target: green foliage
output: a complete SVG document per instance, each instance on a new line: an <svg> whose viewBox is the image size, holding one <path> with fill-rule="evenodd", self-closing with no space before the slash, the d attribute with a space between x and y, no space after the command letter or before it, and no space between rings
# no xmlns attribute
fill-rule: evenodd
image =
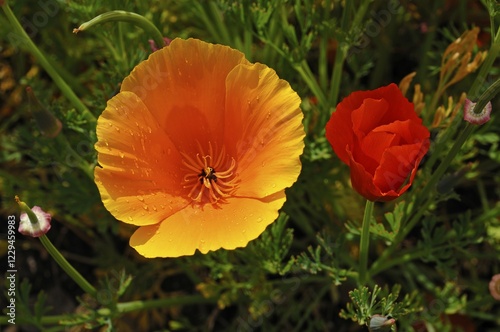
<svg viewBox="0 0 500 332"><path fill-rule="evenodd" d="M357 322L361 325L368 325L371 317L376 314L393 317L397 320L411 313L421 311L422 309L416 291L411 294L406 294L401 302L396 302L402 286L395 284L390 291L388 287L383 289L376 284L371 292L368 287L357 288L349 292L349 296L352 302L347 304L346 310L342 309L339 315L345 319L350 319Z"/></svg>
<svg viewBox="0 0 500 332"><path fill-rule="evenodd" d="M457 316L478 331L494 331L499 323L500 308L487 289L492 276L500 272L500 195L498 97L492 101L494 111L490 122L474 130L437 182L430 181L464 130L461 106L454 120L449 113L432 131L431 146L409 190L398 201L376 203L374 216L370 219L370 239L366 284L359 282L360 241L364 201L351 187L349 168L338 159L325 137L325 124L339 101L353 91L375 88L401 79L414 70L418 72L405 96L411 101L416 83L423 90L425 106L420 115L429 127L435 117L437 108L453 96L453 107L474 82L481 81L480 92L492 84L500 73L496 62L480 77L472 72L436 99L443 51L469 27L481 26L480 44L474 45L471 55L488 50L500 23L498 1L457 1L455 6L443 7L442 2L308 0L126 1L34 1L9 1L15 15L57 72L96 118L100 115L108 100L120 90L120 83L151 51L146 32L128 23L109 23L74 35L72 29L107 10L129 10L150 19L167 38L192 37L237 48L252 62L262 62L272 68L300 94L306 135L301 174L293 187L286 190L287 200L277 220L245 247L173 259L144 259L127 244L135 229L113 218L104 207L92 176L96 165L95 126L61 91L11 28L4 13L0 11L0 165L1 218L13 214L19 219L13 196L18 195L26 202L46 208L54 218L49 237L81 274L98 289L96 298L84 293L50 261L38 241L17 235L16 245L20 282L17 296L18 324L39 330L58 331L70 328L127 331L168 330L261 331L333 331L366 329L373 314L394 317L398 331L458 331ZM63 123L60 138L46 138L38 131L23 91L29 85L41 103ZM74 311L61 314L57 304L49 303L49 286L57 286L73 303ZM40 4L54 4L59 12L50 17ZM5 257L5 238L0 238L0 253ZM48 19L43 25L36 22L44 12ZM180 299L177 303L167 304L154 301Z"/></svg>

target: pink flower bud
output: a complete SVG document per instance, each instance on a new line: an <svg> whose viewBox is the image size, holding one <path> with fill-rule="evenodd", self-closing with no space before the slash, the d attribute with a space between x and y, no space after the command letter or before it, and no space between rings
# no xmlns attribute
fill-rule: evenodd
<svg viewBox="0 0 500 332"><path fill-rule="evenodd" d="M491 294L493 298L500 301L500 274L497 274L493 276L489 284L489 286L490 294Z"/></svg>
<svg viewBox="0 0 500 332"><path fill-rule="evenodd" d="M470 99L466 99L464 103L464 120L470 123L478 125L482 125L490 120L490 114L492 110L492 105L489 101L484 108L480 111L475 110L476 103L473 103Z"/></svg>
<svg viewBox="0 0 500 332"><path fill-rule="evenodd" d="M20 217L20 224L18 230L21 234L34 237L39 237L45 234L50 230L51 226L51 214L44 212L39 206L33 206L32 210L36 217L38 221L33 223L29 218L27 213L22 213Z"/></svg>

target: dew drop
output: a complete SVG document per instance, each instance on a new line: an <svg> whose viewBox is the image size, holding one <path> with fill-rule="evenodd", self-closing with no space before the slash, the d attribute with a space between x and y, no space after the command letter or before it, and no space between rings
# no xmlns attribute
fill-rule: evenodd
<svg viewBox="0 0 500 332"><path fill-rule="evenodd" d="M120 128L116 126L115 125L115 130L118 132L120 132Z"/></svg>
<svg viewBox="0 0 500 332"><path fill-rule="evenodd" d="M276 184L274 183L270 186L273 188L277 187L276 186Z"/></svg>
<svg viewBox="0 0 500 332"><path fill-rule="evenodd" d="M148 126L147 129L150 134L152 133L152 128Z"/></svg>
<svg viewBox="0 0 500 332"><path fill-rule="evenodd" d="M263 161L262 160L261 167L265 167L265 162Z"/></svg>
<svg viewBox="0 0 500 332"><path fill-rule="evenodd" d="M124 158L124 154L121 150L119 153L119 154L122 159Z"/></svg>
<svg viewBox="0 0 500 332"><path fill-rule="evenodd" d="M137 196L137 199L142 202L144 202L144 198L141 196Z"/></svg>
<svg viewBox="0 0 500 332"><path fill-rule="evenodd" d="M245 228L244 230L243 228L242 233L245 234L246 232Z"/></svg>
<svg viewBox="0 0 500 332"><path fill-rule="evenodd" d="M147 211L149 209L147 205L144 204L143 207L143 209Z"/></svg>
<svg viewBox="0 0 500 332"><path fill-rule="evenodd" d="M156 206L153 205L152 207L155 212L157 211L157 210Z"/></svg>
<svg viewBox="0 0 500 332"><path fill-rule="evenodd" d="M129 221L133 221L133 217L129 216L128 219Z"/></svg>
<svg viewBox="0 0 500 332"><path fill-rule="evenodd" d="M258 217L257 220L258 223L262 222L263 219L260 217Z"/></svg>

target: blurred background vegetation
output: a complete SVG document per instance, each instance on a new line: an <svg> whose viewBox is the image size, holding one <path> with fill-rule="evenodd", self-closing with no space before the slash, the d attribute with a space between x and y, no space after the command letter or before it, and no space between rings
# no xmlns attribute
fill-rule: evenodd
<svg viewBox="0 0 500 332"><path fill-rule="evenodd" d="M397 319L398 331L499 331L500 303L490 296L487 285L493 275L500 272L500 151L499 97L493 100L492 121L477 129L451 164L416 226L398 245L398 250L372 270L368 288L357 288L355 277L364 199L351 189L348 168L335 156L324 136L324 126L336 104L352 91L375 88L401 80L413 71L417 73L406 96L412 101L415 82L421 86L426 106L420 114L430 128L437 109L429 106L438 85L442 54L449 45L471 27L481 28L473 53L490 49L492 30L500 25L500 4L490 0L355 1L318 0L160 1L105 1L20 0L8 2L13 12L36 45L96 118L131 70L151 53L148 35L132 24L112 22L73 35L72 29L100 14L112 10L133 11L151 20L167 38L197 38L242 50L251 62L261 62L276 70L301 95L307 133L302 172L297 183L287 191L288 199L278 220L245 248L175 259L144 259L127 245L134 228L115 220L103 206L95 184L84 169L96 164L95 127L68 101L12 29L4 14L0 15L0 224L4 235L8 215L20 216L13 196L18 195L31 206L39 205L54 216L48 237L81 274L99 289L98 299L91 299L59 268L36 239L17 235L18 324L7 331L69 330L164 331L364 331L368 328L357 323L374 314L390 315ZM433 144L412 189L399 200L376 206L370 262L374 263L395 240L394 234L418 212L419 190L447 152L462 125L460 112L453 120L448 113L432 130ZM25 90L30 85L41 103L62 121L64 141L43 136L35 123ZM436 102L436 106L455 107L462 92L468 92L476 77L476 71L448 89ZM117 303L173 298L172 303L128 311ZM479 94L500 76L497 61L481 83ZM0 236L1 273L6 270L6 239ZM3 293L0 304L3 309L7 303Z"/></svg>

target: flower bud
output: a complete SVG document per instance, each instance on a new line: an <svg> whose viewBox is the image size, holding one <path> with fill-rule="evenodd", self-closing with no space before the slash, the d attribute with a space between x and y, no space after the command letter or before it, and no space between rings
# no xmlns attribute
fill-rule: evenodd
<svg viewBox="0 0 500 332"><path fill-rule="evenodd" d="M170 44L172 40L166 37L163 38L164 42L164 45L158 46L156 44L154 40L153 39L149 39L148 42L152 51L153 52L154 52L161 48Z"/></svg>
<svg viewBox="0 0 500 332"><path fill-rule="evenodd" d="M369 330L370 332L375 331L389 331L391 327L391 326L395 324L395 319L390 317L391 316L384 316L378 314L374 315L370 318L369 326Z"/></svg>
<svg viewBox="0 0 500 332"><path fill-rule="evenodd" d="M497 274L493 276L489 284L489 286L490 294L491 294L493 298L500 301L500 274Z"/></svg>
<svg viewBox="0 0 500 332"><path fill-rule="evenodd" d="M34 237L39 237L45 234L50 230L51 226L51 215L43 211L39 206L34 206L31 210L28 205L20 200L18 196L16 196L16 201L24 212L20 216L20 222L18 230L21 234Z"/></svg>
<svg viewBox="0 0 500 332"><path fill-rule="evenodd" d="M490 116L492 109L492 105L490 100L483 109L479 111L475 110L476 103L473 103L470 99L466 99L464 103L464 120L470 123L478 125L482 125L490 120Z"/></svg>
<svg viewBox="0 0 500 332"><path fill-rule="evenodd" d="M47 137L52 138L56 137L60 132L62 128L62 125L59 119L58 119L39 102L32 90L31 87L27 87L26 90L29 100L30 109L39 128L42 134Z"/></svg>

